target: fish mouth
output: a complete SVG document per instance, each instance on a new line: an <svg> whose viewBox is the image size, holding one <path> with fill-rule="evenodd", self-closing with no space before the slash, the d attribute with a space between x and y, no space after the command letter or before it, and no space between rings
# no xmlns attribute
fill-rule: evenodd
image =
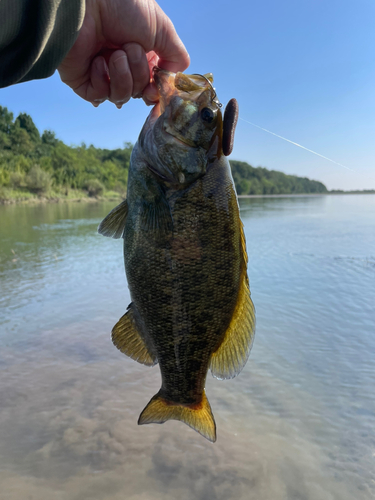
<svg viewBox="0 0 375 500"><path fill-rule="evenodd" d="M162 114L173 96L184 92L193 96L199 96L202 92L209 91L214 101L216 93L212 85L213 79L212 74L208 73L205 75L196 74L188 75L181 72L174 73L155 66L153 69L153 79L156 85L159 95L159 100L161 112Z"/></svg>
<svg viewBox="0 0 375 500"><path fill-rule="evenodd" d="M172 96L178 92L175 86L175 81L176 73L161 69L157 67L153 67L153 79L156 85L159 95L160 114L163 114Z"/></svg>

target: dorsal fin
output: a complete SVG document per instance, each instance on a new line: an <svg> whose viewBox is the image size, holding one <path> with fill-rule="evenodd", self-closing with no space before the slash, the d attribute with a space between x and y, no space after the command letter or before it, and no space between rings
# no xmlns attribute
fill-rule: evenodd
<svg viewBox="0 0 375 500"><path fill-rule="evenodd" d="M112 331L112 340L114 344L121 352L142 364L149 366L153 366L158 362L155 354L147 347L144 339L138 329L134 319L132 304L130 304L127 311L115 325Z"/></svg>
<svg viewBox="0 0 375 500"><path fill-rule="evenodd" d="M251 299L248 279L247 274L247 259L245 239L242 222L240 222L242 262L242 268L241 283L236 305L232 320L226 332L223 340L219 348L213 354L211 358L210 367L213 376L219 379L226 379L235 377L239 374L247 362L253 342L255 331L255 309Z"/></svg>
<svg viewBox="0 0 375 500"><path fill-rule="evenodd" d="M98 228L98 232L102 235L108 237L112 237L116 239L120 238L123 236L127 214L128 214L128 207L127 200L125 200L113 209L103 220L100 224Z"/></svg>

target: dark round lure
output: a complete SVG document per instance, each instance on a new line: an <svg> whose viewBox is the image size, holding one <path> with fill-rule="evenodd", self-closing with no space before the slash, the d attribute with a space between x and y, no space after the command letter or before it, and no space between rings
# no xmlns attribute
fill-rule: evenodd
<svg viewBox="0 0 375 500"><path fill-rule="evenodd" d="M238 103L236 99L232 98L228 103L225 110L223 124L222 148L224 156L229 156L232 152L234 143L234 139L235 129L237 124L239 112L239 108Z"/></svg>

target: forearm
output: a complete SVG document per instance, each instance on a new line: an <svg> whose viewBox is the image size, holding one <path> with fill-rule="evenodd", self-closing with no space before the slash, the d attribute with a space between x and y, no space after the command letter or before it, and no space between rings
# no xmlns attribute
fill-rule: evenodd
<svg viewBox="0 0 375 500"><path fill-rule="evenodd" d="M51 76L75 42L83 21L85 6L84 0L0 0L0 87L5 87L15 83L44 78Z"/></svg>

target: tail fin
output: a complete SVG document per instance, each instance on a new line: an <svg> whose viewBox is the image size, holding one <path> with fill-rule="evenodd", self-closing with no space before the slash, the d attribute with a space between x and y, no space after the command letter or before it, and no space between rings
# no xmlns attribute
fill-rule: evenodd
<svg viewBox="0 0 375 500"><path fill-rule="evenodd" d="M160 390L150 401L141 414L138 421L138 425L153 423L157 423L161 424L169 420L177 420L182 421L213 443L216 441L216 426L209 402L205 394L203 394L201 403L194 405L186 406L175 404L166 400L160 396Z"/></svg>

